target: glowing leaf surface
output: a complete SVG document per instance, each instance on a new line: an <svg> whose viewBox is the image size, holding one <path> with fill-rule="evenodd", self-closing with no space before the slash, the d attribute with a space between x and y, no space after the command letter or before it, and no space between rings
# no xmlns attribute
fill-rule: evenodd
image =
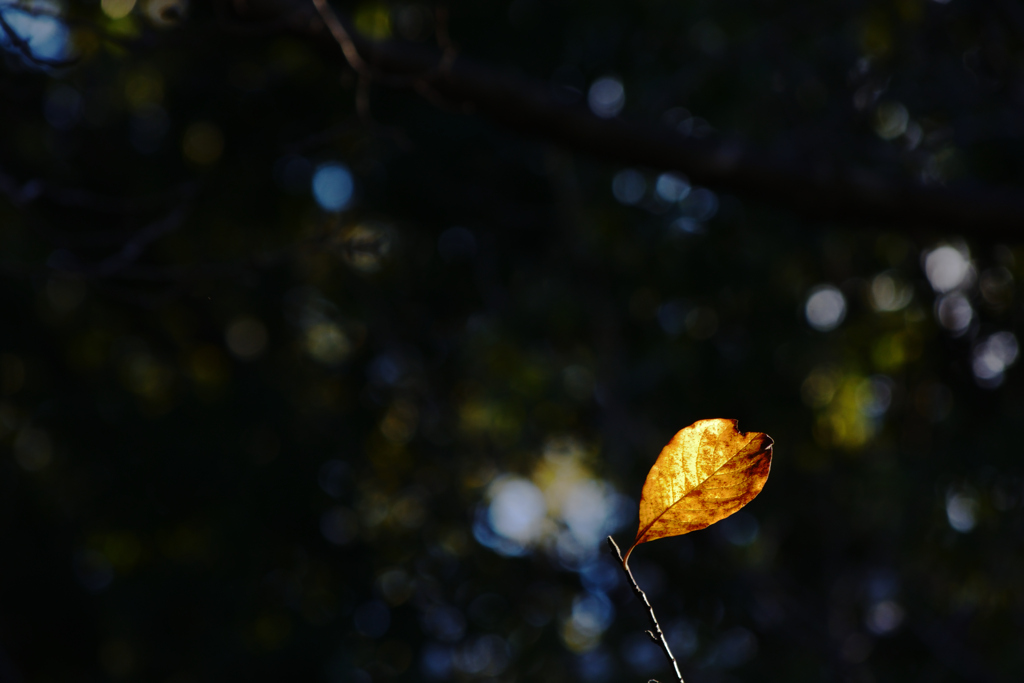
<svg viewBox="0 0 1024 683"><path fill-rule="evenodd" d="M752 500L763 488L770 470L773 440L767 435L759 432L739 432L736 420L718 418L699 421L679 431L664 448L650 471L643 487L639 510L640 524L636 539L625 555L625 563L636 545L661 538L680 535L704 528L734 513Z"/></svg>

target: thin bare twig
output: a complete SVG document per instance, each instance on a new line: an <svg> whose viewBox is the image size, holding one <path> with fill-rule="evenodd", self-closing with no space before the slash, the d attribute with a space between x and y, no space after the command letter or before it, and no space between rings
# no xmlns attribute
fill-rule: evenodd
<svg viewBox="0 0 1024 683"><path fill-rule="evenodd" d="M362 58L348 30L330 6L326 0L312 0L321 18L340 47L347 62L357 75L356 109L360 118L368 123L372 121L369 106L369 86L372 75L369 68Z"/></svg>
<svg viewBox="0 0 1024 683"><path fill-rule="evenodd" d="M373 80L383 81L393 87L409 87L413 82L407 79L396 79L375 71L361 56L351 31L334 11L326 0L313 0L313 4L334 40L340 47L346 61L356 74L357 82L355 101L357 114L364 124L373 128L384 128L374 122L370 109L370 85Z"/></svg>
<svg viewBox="0 0 1024 683"><path fill-rule="evenodd" d="M351 35L326 0L313 0L314 5L323 21L340 47L347 62L352 69L362 76L370 76L370 70L362 58L353 40Z"/></svg>
<svg viewBox="0 0 1024 683"><path fill-rule="evenodd" d="M346 21L333 10L326 0L313 0L313 4L334 40L340 47L347 63L356 74L356 85L355 102L358 118L368 129L391 137L402 149L411 149L411 144L404 132L397 128L380 124L374 121L370 107L370 86L372 82L377 81L389 86L403 88L413 86L417 79L384 74L370 66L362 57L356 45L352 29L346 26Z"/></svg>
<svg viewBox="0 0 1024 683"><path fill-rule="evenodd" d="M457 57L458 51L451 39L449 31L449 11L447 5L440 5L436 8L435 17L435 33L438 45L442 52L442 56L439 66L439 70L445 71L449 70Z"/></svg>
<svg viewBox="0 0 1024 683"><path fill-rule="evenodd" d="M671 664L678 683L684 683L677 661L672 652L665 636L658 622L652 606L643 590L638 585L630 570L623 559L620 549L612 537L608 536L608 543L613 553L617 558L630 582L633 591L646 607L652 628L646 632L653 642L661 648Z"/></svg>

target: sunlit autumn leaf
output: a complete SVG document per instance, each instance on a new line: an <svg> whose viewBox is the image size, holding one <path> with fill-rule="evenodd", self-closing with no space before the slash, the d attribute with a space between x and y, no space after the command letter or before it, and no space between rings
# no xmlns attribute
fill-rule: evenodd
<svg viewBox="0 0 1024 683"><path fill-rule="evenodd" d="M704 528L734 513L752 500L763 488L770 470L773 440L762 432L739 432L736 420L715 418L699 421L679 431L664 448L650 471L643 487L639 510L640 524L636 539L625 555L624 566L636 545L660 538L680 535Z"/></svg>

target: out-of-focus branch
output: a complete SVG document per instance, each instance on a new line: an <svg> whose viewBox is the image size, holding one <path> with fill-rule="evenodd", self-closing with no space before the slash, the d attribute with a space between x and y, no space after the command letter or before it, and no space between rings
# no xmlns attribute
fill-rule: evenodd
<svg viewBox="0 0 1024 683"><path fill-rule="evenodd" d="M368 69L362 59L349 31L345 27L326 0L313 0L314 5L322 20L341 49L348 64L360 75L369 75Z"/></svg>
<svg viewBox="0 0 1024 683"><path fill-rule="evenodd" d="M677 661L673 654L657 619L652 606L643 590L638 585L630 570L624 560L621 551L612 536L608 536L607 540L612 553L617 558L631 585L633 591L646 607L652 628L646 632L653 642L662 649L672 667L678 683L684 683Z"/></svg>
<svg viewBox="0 0 1024 683"><path fill-rule="evenodd" d="M38 178L34 178L21 182L0 167L0 194L6 195L14 206L21 208L40 200L46 200L55 205L68 208L77 208L106 213L130 213L152 209L165 204L170 201L176 201L192 196L198 189L196 182L185 182L161 192L139 197L114 197L102 195L84 189L64 187Z"/></svg>
<svg viewBox="0 0 1024 683"><path fill-rule="evenodd" d="M96 275L101 277L111 275L123 270L134 263L143 253L148 246L161 237L177 229L184 220L187 210L185 204L177 207L168 215L146 226L138 232L124 244L119 252L105 259L91 268Z"/></svg>
<svg viewBox="0 0 1024 683"><path fill-rule="evenodd" d="M271 251L250 254L233 260L184 264L138 263L149 244L181 227L189 208L188 203L183 203L168 214L138 231L125 241L118 252L99 261L83 263L78 255L68 249L57 249L45 262L25 263L0 261L0 277L20 278L61 277L86 281L127 301L142 305L156 307L185 292L196 283L213 280L231 280L243 283L255 283L260 272L279 267L301 254L334 250L350 258L359 251L373 249L373 244L353 245L339 242L337 225L328 224L314 234L302 240ZM156 292L135 291L142 282L156 286Z"/></svg>
<svg viewBox="0 0 1024 683"><path fill-rule="evenodd" d="M393 87L407 87L413 83L409 80L397 80L387 74L377 72L363 60L353 38L354 33L346 24L342 17L335 13L326 0L313 0L313 4L322 22L328 29L332 37L341 49L347 63L357 75L356 106L357 113L364 123L379 129L372 119L369 102L370 86L372 81L379 80ZM404 139L402 135L392 132L399 139Z"/></svg>
<svg viewBox="0 0 1024 683"><path fill-rule="evenodd" d="M435 70L433 56L426 58L401 45L375 44L362 50L367 62L384 71L421 70L433 89L450 100L472 103L477 113L502 124L617 163L681 171L694 182L779 206L812 218L864 223L868 225L948 231L1006 240L1024 238L1024 193L990 190L955 190L887 180L862 170L837 168L827 172L816 172L772 160L740 142L698 140L658 126L597 117L581 107L570 107L557 102L552 88L519 80L458 58L448 70Z"/></svg>
<svg viewBox="0 0 1024 683"><path fill-rule="evenodd" d="M830 170L813 169L771 157L740 141L696 139L659 125L597 117L584 107L565 105L550 85L514 76L459 56L447 60L437 51L406 43L369 41L348 30L346 34L362 63L375 74L374 83L410 87L431 94L516 131L618 164L683 172L693 182L792 211L806 217L876 228L928 233L955 233L986 240L1015 241L1024 237L1024 190L986 188L966 189L925 186L910 180L891 180L864 169L846 166L839 159ZM328 31L311 4L294 0L260 0L263 13L275 7L294 32L307 36L310 40L334 43L337 39Z"/></svg>

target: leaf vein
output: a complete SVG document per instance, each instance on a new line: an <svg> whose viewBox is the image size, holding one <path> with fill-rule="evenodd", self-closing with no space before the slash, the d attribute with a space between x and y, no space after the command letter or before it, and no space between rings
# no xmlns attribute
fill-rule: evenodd
<svg viewBox="0 0 1024 683"><path fill-rule="evenodd" d="M681 501L691 493L702 485L703 481L707 481L714 477L731 462L737 456L733 456L727 460L714 472L707 477L699 484L695 486L681 496L677 500L669 505L651 520L651 522L639 531L636 538L639 542L650 529ZM695 457L700 454L700 449L703 444L707 434L708 428L706 427L702 430ZM748 439L741 447L737 449L737 454L747 447L759 433L751 432ZM752 466L758 460L752 460L750 465L738 471L739 472ZM634 541L633 548L638 544ZM732 426L736 430L734 422Z"/></svg>

